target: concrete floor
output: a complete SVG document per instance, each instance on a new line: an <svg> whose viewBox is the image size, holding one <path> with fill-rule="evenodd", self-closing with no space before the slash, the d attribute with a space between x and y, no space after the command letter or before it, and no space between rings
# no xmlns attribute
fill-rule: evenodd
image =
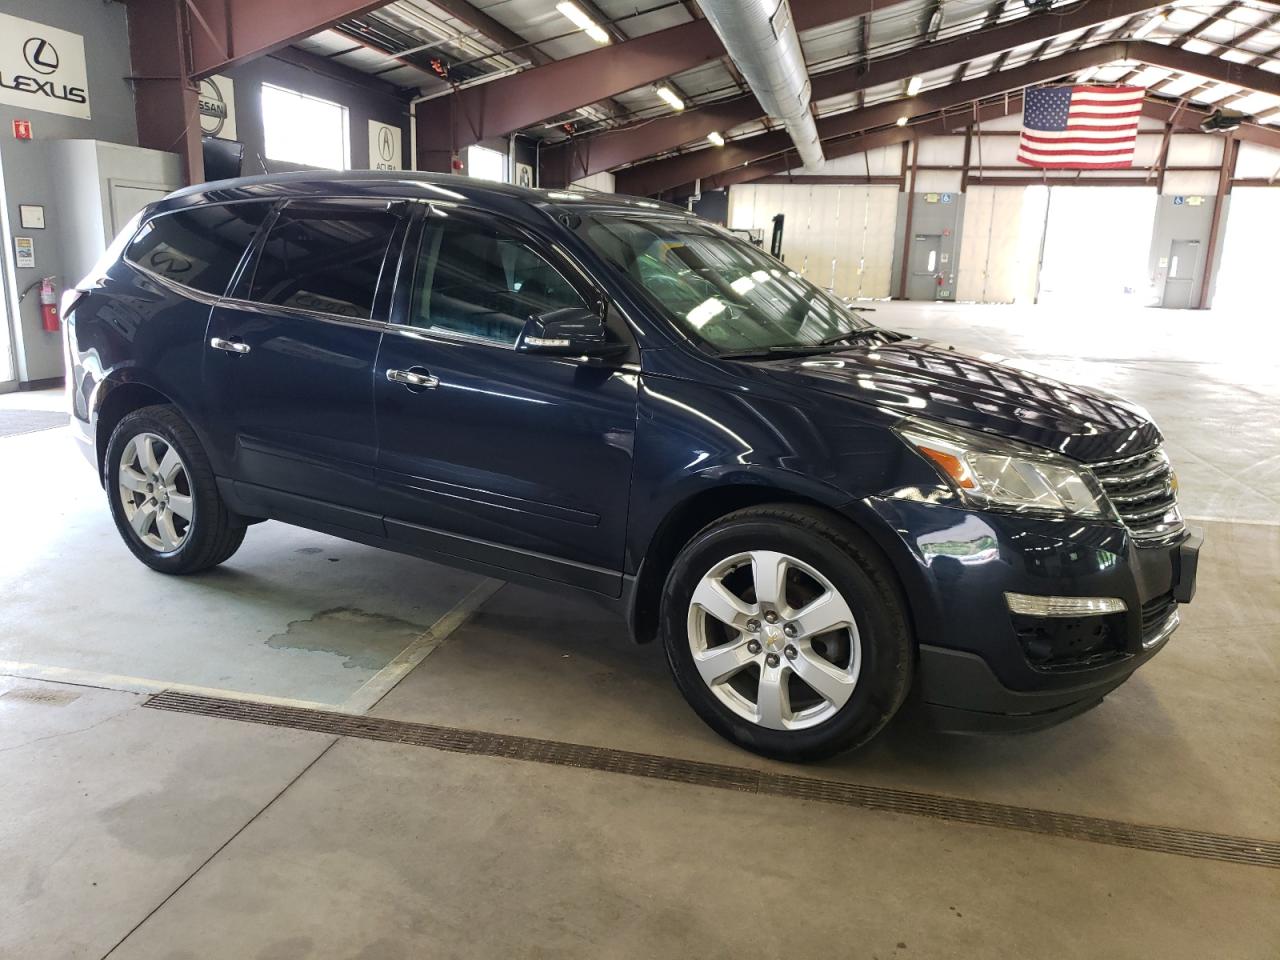
<svg viewBox="0 0 1280 960"><path fill-rule="evenodd" d="M730 747L706 730L676 694L658 649L631 647L618 623L590 602L566 601L278 525L259 525L226 567L195 579L162 578L135 563L118 540L91 474L60 429L0 439L0 958L591 957L1054 957L1280 957L1280 871L888 813L141 709L149 691L183 689L796 773ZM1228 317L1148 311L1108 321L1029 309L881 304L877 322L1001 354L1060 377L1112 388L1148 406L1168 435L1188 512L1207 519L1199 594L1169 648L1096 710L1050 732L1013 738L940 737L908 712L866 751L798 771L810 776L1145 823L1280 840L1280 367L1255 334L1247 351ZM0 410L57 406L54 394L0 396ZM41 464L35 504L28 465Z"/></svg>

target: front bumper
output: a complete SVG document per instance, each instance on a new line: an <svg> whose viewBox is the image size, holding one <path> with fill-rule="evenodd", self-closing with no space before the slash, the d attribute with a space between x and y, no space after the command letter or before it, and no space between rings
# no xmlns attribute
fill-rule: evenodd
<svg viewBox="0 0 1280 960"><path fill-rule="evenodd" d="M942 728L975 732L1039 729L1092 708L1165 645L1179 621L1178 606L1193 598L1202 533L1191 528L1180 542L1162 547L1137 547L1124 529L1114 524L1039 519L973 511L950 506L885 498L870 503L908 551L911 562L901 566L920 647L915 695ZM1081 636L1105 638L1088 656L1054 658L1028 639L1027 619L1012 616L1005 598L1006 592L1052 597L1102 597L1123 599L1127 612L1087 619L1074 625Z"/></svg>

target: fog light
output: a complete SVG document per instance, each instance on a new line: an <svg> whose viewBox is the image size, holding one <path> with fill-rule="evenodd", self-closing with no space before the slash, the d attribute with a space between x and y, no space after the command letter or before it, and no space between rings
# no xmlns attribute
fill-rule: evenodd
<svg viewBox="0 0 1280 960"><path fill-rule="evenodd" d="M1006 592L1005 596L1010 611L1016 614L1045 617L1075 617L1105 615L1125 612L1127 607L1124 601L1120 598L1043 596Z"/></svg>

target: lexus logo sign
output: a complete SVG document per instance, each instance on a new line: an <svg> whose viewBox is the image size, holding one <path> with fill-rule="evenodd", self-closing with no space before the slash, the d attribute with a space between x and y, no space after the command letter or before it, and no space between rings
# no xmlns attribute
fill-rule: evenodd
<svg viewBox="0 0 1280 960"><path fill-rule="evenodd" d="M0 102L23 110L42 111L82 119L91 117L86 60L82 36L33 21L0 13Z"/></svg>
<svg viewBox="0 0 1280 960"><path fill-rule="evenodd" d="M53 74L59 67L59 58L56 48L44 38L34 37L27 40L23 47L23 54L27 64L37 73L44 75Z"/></svg>

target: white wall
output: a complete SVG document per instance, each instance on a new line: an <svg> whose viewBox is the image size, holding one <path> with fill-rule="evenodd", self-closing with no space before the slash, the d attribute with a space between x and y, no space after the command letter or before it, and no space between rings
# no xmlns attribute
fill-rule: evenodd
<svg viewBox="0 0 1280 960"><path fill-rule="evenodd" d="M572 182L569 187L594 192L615 193L615 178L613 174L608 172L600 172L586 178Z"/></svg>
<svg viewBox="0 0 1280 960"><path fill-rule="evenodd" d="M785 214L782 253L787 264L816 284L843 296L884 298L889 291L898 190L894 185L744 185L732 187L729 199L729 226L734 229L760 229L768 245L774 214Z"/></svg>
<svg viewBox="0 0 1280 960"><path fill-rule="evenodd" d="M821 286L846 296L883 297L891 295L891 269L895 253L894 231L899 212L899 187L888 185L805 183L803 169L790 171L799 181L791 184L741 184L729 191L729 226L759 229L768 241L775 213L786 214L783 251L787 263ZM1041 183L1046 173L1017 163L1018 138L1007 133L1019 129L1021 118L1016 116L985 124L970 145L970 177L1026 181L1026 186L969 184L965 200L955 299L991 302L1030 302L1036 297L1048 191ZM1208 205L1215 194L1225 138L1218 136L1190 133L1171 136L1168 160L1169 167L1205 167L1209 170L1167 170L1163 192L1170 200L1204 198ZM916 194L958 193L961 189L964 136L922 137L918 161L921 166L957 168L917 171ZM1135 187L1155 188L1155 177L1140 168L1156 165L1163 139L1163 126L1144 117L1138 140L1134 170L1052 171L1054 179L1071 178L1086 186L1093 180L1129 179ZM827 161L823 177L900 177L903 149L898 145ZM1243 143L1236 176L1280 180L1280 151ZM1156 228L1153 212L1148 223L1132 226L1131 232L1144 233L1163 251L1168 242ZM1153 245L1151 263L1160 263Z"/></svg>
<svg viewBox="0 0 1280 960"><path fill-rule="evenodd" d="M993 303L1033 303L1036 293L1040 247L1043 238L1048 190L1043 187L1004 186L972 186L967 193L956 293L957 300Z"/></svg>
<svg viewBox="0 0 1280 960"><path fill-rule="evenodd" d="M0 104L0 196L5 202L7 216L2 219L7 229L0 247L0 259L4 264L5 294L10 310L14 312L12 341L17 377L24 382L52 379L62 376L61 336L42 330L39 297L33 292L17 306L16 294L44 276L56 276L60 291L80 278L69 274L64 255L64 245L70 242L60 208L66 190L51 176L45 142L71 138L95 139L125 144L137 144L132 88L125 78L131 75L125 5L89 0L0 0L0 12L83 35L92 118L81 119L25 107ZM12 256L14 234L33 238L37 265L33 268L16 268ZM45 207L45 227L42 231L21 229L18 207L24 203ZM11 120L30 119L35 139L29 143L12 138ZM0 331L0 351L8 352L6 331ZM7 363L0 357L0 381L5 379Z"/></svg>

